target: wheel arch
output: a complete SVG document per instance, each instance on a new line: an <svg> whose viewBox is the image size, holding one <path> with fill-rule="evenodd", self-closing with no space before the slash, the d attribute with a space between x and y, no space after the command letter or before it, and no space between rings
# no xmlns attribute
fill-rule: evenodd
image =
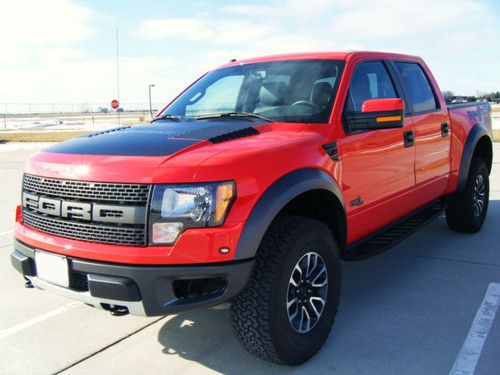
<svg viewBox="0 0 500 375"><path fill-rule="evenodd" d="M457 191L463 191L465 188L472 160L475 157L480 157L484 159L488 166L489 172L491 172L493 155L493 148L490 134L485 126L481 124L476 124L471 130L467 138L463 151L459 171Z"/></svg>
<svg viewBox="0 0 500 375"><path fill-rule="evenodd" d="M327 223L332 230L341 249L345 243L346 233L346 227L345 206L339 186L333 178L323 170L312 168L304 168L286 174L273 183L262 195L254 207L246 223L239 240L235 254L235 259L240 260L254 257L265 233L275 218L282 214L300 214L318 219Z"/></svg>

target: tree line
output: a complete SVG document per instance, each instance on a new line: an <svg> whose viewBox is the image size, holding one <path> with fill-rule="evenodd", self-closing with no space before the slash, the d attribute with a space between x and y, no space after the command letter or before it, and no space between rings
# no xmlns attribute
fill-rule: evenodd
<svg viewBox="0 0 500 375"><path fill-rule="evenodd" d="M455 95L452 91L446 90L442 92L447 103L455 103L476 101L481 100L481 101L496 102L500 102L500 91L493 92L487 93L483 93L477 96L469 96Z"/></svg>

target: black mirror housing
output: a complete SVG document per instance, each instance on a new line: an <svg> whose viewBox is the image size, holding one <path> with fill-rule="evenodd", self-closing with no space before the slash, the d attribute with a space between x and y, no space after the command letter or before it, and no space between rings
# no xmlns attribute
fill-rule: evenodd
<svg viewBox="0 0 500 375"><path fill-rule="evenodd" d="M381 129L402 128L404 120L404 110L397 110L395 111L360 112L348 112L345 117L346 124L350 132L376 130Z"/></svg>
<svg viewBox="0 0 500 375"><path fill-rule="evenodd" d="M404 100L400 98L381 98L377 99L369 99L364 101L360 112L354 111L346 113L345 120L350 132L375 130L379 129L402 128L404 121Z"/></svg>

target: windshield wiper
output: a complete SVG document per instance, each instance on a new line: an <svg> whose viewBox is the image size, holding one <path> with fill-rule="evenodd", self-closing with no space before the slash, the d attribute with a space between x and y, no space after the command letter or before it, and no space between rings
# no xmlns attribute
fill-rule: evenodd
<svg viewBox="0 0 500 375"><path fill-rule="evenodd" d="M243 118L247 117L258 118L262 120L264 120L268 122L275 122L265 117L261 116L257 114L244 112L225 112L227 113L223 113L203 114L196 117L194 118L197 120L207 119L214 118L221 118L228 117L239 118L237 117Z"/></svg>
<svg viewBox="0 0 500 375"><path fill-rule="evenodd" d="M163 115L162 115L153 119L151 122L152 123L159 120L169 120L180 121L182 118L180 116L169 114L165 114Z"/></svg>

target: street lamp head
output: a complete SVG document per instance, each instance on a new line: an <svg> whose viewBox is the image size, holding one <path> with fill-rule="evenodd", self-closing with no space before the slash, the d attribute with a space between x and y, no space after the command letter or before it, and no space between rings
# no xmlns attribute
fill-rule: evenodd
<svg viewBox="0 0 500 375"><path fill-rule="evenodd" d="M154 84L150 84L149 87L155 87L155 85Z"/></svg>

